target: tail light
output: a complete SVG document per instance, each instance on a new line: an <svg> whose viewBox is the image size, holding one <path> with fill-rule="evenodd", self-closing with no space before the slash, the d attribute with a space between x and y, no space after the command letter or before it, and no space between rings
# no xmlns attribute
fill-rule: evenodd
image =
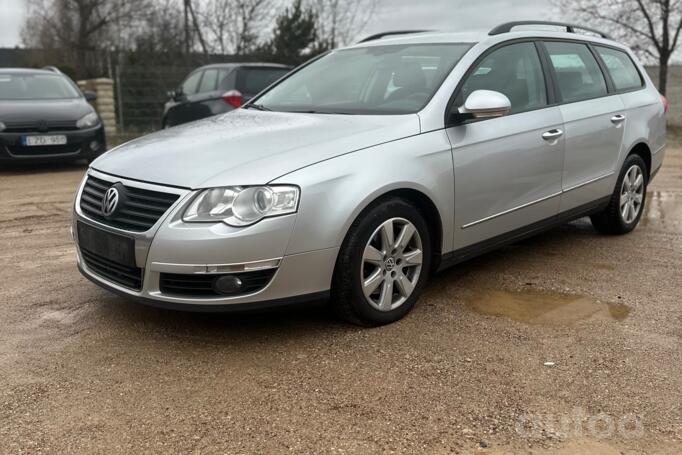
<svg viewBox="0 0 682 455"><path fill-rule="evenodd" d="M242 93L237 90L231 90L221 95L224 102L236 108L242 107L243 102L243 97Z"/></svg>
<svg viewBox="0 0 682 455"><path fill-rule="evenodd" d="M669 102L667 98L665 96L661 95L661 100L664 108L664 112L667 113L668 113L669 109Z"/></svg>

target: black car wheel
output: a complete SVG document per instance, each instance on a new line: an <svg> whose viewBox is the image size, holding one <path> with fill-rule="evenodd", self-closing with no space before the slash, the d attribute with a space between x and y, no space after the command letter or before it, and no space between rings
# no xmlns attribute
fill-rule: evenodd
<svg viewBox="0 0 682 455"><path fill-rule="evenodd" d="M645 206L648 181L647 166L641 157L637 155L629 155L625 161L608 207L603 211L591 217L592 224L599 233L613 235L620 235L628 233L635 229L641 219Z"/></svg>
<svg viewBox="0 0 682 455"><path fill-rule="evenodd" d="M407 201L397 198L391 198L383 201L365 211L351 227L337 259L332 286L332 305L340 317L352 323L365 326L378 326L394 322L402 318L413 308L421 293L427 279L431 264L431 241L427 225L419 210Z"/></svg>

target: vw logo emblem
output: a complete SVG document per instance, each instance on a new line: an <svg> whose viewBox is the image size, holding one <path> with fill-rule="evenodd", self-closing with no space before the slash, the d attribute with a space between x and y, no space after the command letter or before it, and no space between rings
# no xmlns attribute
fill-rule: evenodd
<svg viewBox="0 0 682 455"><path fill-rule="evenodd" d="M119 200L119 193L117 189L111 186L106 192L102 201L101 209L104 216L108 216L112 215L115 211L117 207Z"/></svg>
<svg viewBox="0 0 682 455"><path fill-rule="evenodd" d="M393 270L395 266L395 262L394 258L390 257L385 262L385 266L386 270L390 272L391 271Z"/></svg>

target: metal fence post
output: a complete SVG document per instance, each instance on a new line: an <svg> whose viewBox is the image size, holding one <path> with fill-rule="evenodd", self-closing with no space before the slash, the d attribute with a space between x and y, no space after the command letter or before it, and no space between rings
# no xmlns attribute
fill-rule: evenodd
<svg viewBox="0 0 682 455"><path fill-rule="evenodd" d="M120 131L123 132L125 131L124 119L123 110L122 93L121 76L120 71L121 73L121 66L120 64L116 66L116 92L118 108L117 110L118 116L118 122L120 126Z"/></svg>

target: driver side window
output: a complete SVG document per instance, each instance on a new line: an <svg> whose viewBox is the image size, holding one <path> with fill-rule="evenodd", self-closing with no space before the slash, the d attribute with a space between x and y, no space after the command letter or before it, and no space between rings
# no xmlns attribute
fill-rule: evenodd
<svg viewBox="0 0 682 455"><path fill-rule="evenodd" d="M507 96L511 102L511 114L529 111L547 106L547 92L541 63L534 43L519 43L509 45L492 52L477 65L462 87L459 98L460 104L464 102L470 94L477 90L489 90L498 92Z"/></svg>

